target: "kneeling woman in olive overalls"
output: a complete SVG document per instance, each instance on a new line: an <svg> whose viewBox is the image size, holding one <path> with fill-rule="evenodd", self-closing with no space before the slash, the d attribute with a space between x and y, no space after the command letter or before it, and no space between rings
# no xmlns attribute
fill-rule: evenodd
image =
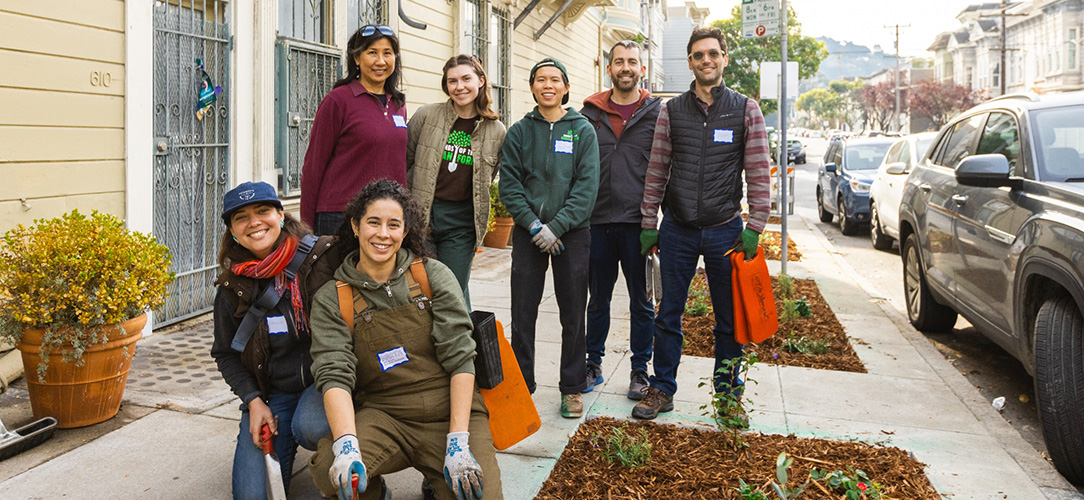
<svg viewBox="0 0 1084 500"><path fill-rule="evenodd" d="M315 332L311 352L317 389L322 393L332 436L322 440L309 465L320 492L346 500L352 498L351 476L358 476L359 499L386 498L388 493L381 475L414 466L435 488L438 499L502 498L501 482L486 409L474 382L475 345L471 336L472 324L457 281L447 266L427 257L423 215L408 192L396 182L382 179L366 186L348 205L338 234L344 261L334 276L339 283L329 282L315 296L311 320Z"/></svg>

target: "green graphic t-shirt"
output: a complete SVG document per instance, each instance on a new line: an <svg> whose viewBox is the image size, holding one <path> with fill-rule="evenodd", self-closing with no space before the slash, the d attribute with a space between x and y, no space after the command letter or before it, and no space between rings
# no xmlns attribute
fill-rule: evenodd
<svg viewBox="0 0 1084 500"><path fill-rule="evenodd" d="M463 201L472 198L472 186L474 158L471 146L471 134L474 129L476 118L457 118L447 139L444 149L435 189L435 198L447 201Z"/></svg>

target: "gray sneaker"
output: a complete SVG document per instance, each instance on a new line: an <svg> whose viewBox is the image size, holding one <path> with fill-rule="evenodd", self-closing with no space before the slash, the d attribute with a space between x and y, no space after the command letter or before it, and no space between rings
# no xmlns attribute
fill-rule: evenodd
<svg viewBox="0 0 1084 500"><path fill-rule="evenodd" d="M638 401L643 399L649 386L648 381L648 376L646 371L638 370L631 371L629 389L627 395L629 399Z"/></svg>
<svg viewBox="0 0 1084 500"><path fill-rule="evenodd" d="M580 391L584 393L593 392L594 387L605 381L601 371L601 366L591 362L586 362L587 367L586 388Z"/></svg>

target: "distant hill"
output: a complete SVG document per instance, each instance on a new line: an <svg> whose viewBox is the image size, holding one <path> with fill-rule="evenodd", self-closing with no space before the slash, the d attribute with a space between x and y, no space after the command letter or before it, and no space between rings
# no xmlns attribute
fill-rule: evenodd
<svg viewBox="0 0 1084 500"><path fill-rule="evenodd" d="M882 51L881 47L876 45L872 48L846 41L841 42L829 37L817 37L816 39L824 43L829 53L829 57L822 62L816 76L812 79L801 81L799 87L800 93L816 88L826 88L830 81L844 79L864 78L878 71L895 67L895 58L894 53L886 53Z"/></svg>

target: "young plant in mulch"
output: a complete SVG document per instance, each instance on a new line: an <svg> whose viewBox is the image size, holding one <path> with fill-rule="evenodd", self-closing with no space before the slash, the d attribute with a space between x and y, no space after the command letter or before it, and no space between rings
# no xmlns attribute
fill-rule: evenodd
<svg viewBox="0 0 1084 500"><path fill-rule="evenodd" d="M711 402L700 407L703 415L712 417L716 424L725 443L734 449L739 450L746 446L742 439L742 430L749 428L748 413L752 407L753 401L743 397L744 385L732 391L717 392L712 377L704 377L697 386L701 388L707 386L711 392ZM746 384L757 384L756 380L748 377L748 372L751 366L758 361L755 353L747 352L741 357L723 361L717 372L718 376L726 376L731 373L732 367L737 365L736 376ZM736 381L730 380L732 386Z"/></svg>
<svg viewBox="0 0 1084 500"><path fill-rule="evenodd" d="M759 244L765 253L765 259L770 260L781 260L782 237L780 232L776 231L765 230L761 234ZM793 262L802 260L802 253L792 239L788 238L787 243L787 260Z"/></svg>
<svg viewBox="0 0 1084 500"><path fill-rule="evenodd" d="M652 446L648 440L647 429L641 428L638 434L627 433L628 421L619 427L612 427L607 436L597 432L591 442L597 442L599 454L609 463L619 463L627 468L642 467L650 462Z"/></svg>
<svg viewBox="0 0 1084 500"><path fill-rule="evenodd" d="M782 276L772 278L774 295L781 326L774 336L758 344L748 344L746 349L757 353L761 362L771 364L864 373L865 369L850 343L842 326L820 293L815 281ZM682 321L684 338L683 355L714 357L714 313L710 312L704 316L684 315ZM710 292L704 272L699 268L690 285L690 299L687 303L687 310L697 303L710 303Z"/></svg>

